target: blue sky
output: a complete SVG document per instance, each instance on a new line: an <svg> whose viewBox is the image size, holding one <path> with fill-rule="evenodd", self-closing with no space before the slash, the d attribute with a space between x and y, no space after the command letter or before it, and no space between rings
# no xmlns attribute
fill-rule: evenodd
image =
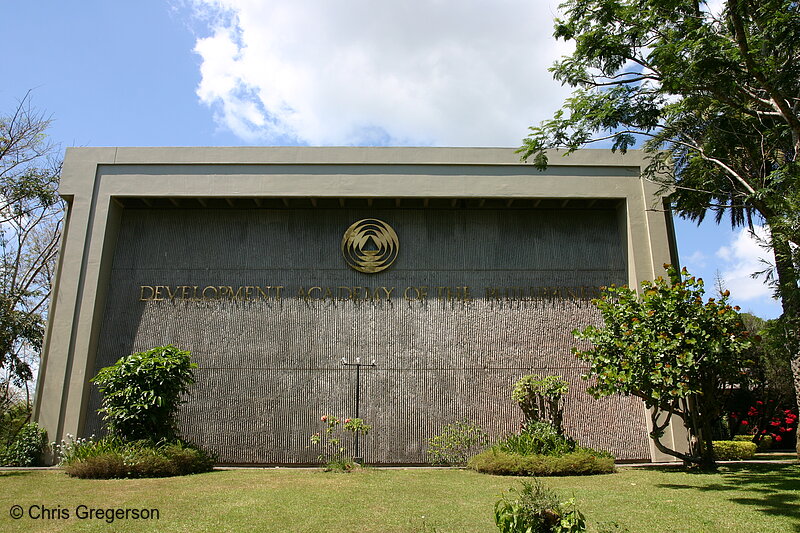
<svg viewBox="0 0 800 533"><path fill-rule="evenodd" d="M0 113L9 112L30 89L34 106L52 115L51 137L63 146L218 146L299 144L344 145L518 146L528 127L552 115L569 91L551 80L546 68L569 47L552 39L551 23L558 1L496 0L488 11L484 2L464 0L457 3L417 0L393 4L363 0L296 0L292 2L257 0L140 0L136 2L39 0L0 0L0 33L6 46L0 90ZM758 256L770 257L744 230L707 222L700 226L676 218L676 231L682 264L711 284L719 274L738 305L766 319L779 315L781 309L762 280L751 279L750 274L763 268Z"/></svg>

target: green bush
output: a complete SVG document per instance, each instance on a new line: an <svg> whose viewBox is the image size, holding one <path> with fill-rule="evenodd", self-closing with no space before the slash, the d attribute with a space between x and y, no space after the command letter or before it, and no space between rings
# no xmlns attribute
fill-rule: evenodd
<svg viewBox="0 0 800 533"><path fill-rule="evenodd" d="M431 463L436 464L461 466L465 465L469 457L483 450L489 443L488 434L474 423L465 420L444 426L440 434L428 439L428 453Z"/></svg>
<svg viewBox="0 0 800 533"><path fill-rule="evenodd" d="M12 442L6 447L0 451L0 466L40 466L43 462L43 456L48 447L48 443L46 430L42 428L35 422L31 422L24 425L19 431Z"/></svg>
<svg viewBox="0 0 800 533"><path fill-rule="evenodd" d="M188 392L189 386L194 383L193 370L198 366L190 362L190 353L171 346L164 346L120 358L114 365L104 368L91 380L99 386L102 397L102 412L110 433L130 440L149 439L174 439L176 435L175 415L181 402L181 395Z"/></svg>
<svg viewBox="0 0 800 533"><path fill-rule="evenodd" d="M543 486L538 480L534 479L531 483L523 481L521 489L511 489L508 495L504 494L495 504L494 511L495 522L498 528L504 533L580 533L586 531L586 522L582 513L576 508L574 498L562 504L555 492Z"/></svg>
<svg viewBox="0 0 800 533"><path fill-rule="evenodd" d="M557 476L607 474L615 472L613 456L587 449L580 449L560 456L546 455L522 455L503 451L495 447L469 458L467 467L479 472L497 475L532 476Z"/></svg>
<svg viewBox="0 0 800 533"><path fill-rule="evenodd" d="M211 471L213 469L214 459L212 456L200 449L186 444L181 441L177 441L162 448L161 452L165 458L169 460L175 467L176 471L176 475L184 475Z"/></svg>
<svg viewBox="0 0 800 533"><path fill-rule="evenodd" d="M181 441L161 441L156 443L146 440L128 442L113 435L97 440L91 439L79 439L64 443L59 448L60 464L71 477L99 479L124 478L164 477L212 471L214 459L202 450Z"/></svg>
<svg viewBox="0 0 800 533"><path fill-rule="evenodd" d="M756 444L752 442L743 442L742 441L713 441L714 457L717 460L742 460L754 458L757 448Z"/></svg>
<svg viewBox="0 0 800 533"><path fill-rule="evenodd" d="M559 376L540 376L536 374L531 374L523 377L516 383L512 391L512 398L521 408L525 417L525 424L541 420L551 423L559 433L563 433L563 397L568 391L568 384Z"/></svg>
<svg viewBox="0 0 800 533"><path fill-rule="evenodd" d="M578 444L572 439L559 432L551 423L543 421L534 421L526 424L519 434L510 434L495 445L502 451L512 454L527 455L561 455L575 451Z"/></svg>
<svg viewBox="0 0 800 533"><path fill-rule="evenodd" d="M89 457L64 466L65 471L69 476L85 479L104 479L134 477L125 461L125 457L121 453L113 452L107 452Z"/></svg>
<svg viewBox="0 0 800 533"><path fill-rule="evenodd" d="M32 408L26 401L18 401L12 402L4 406L0 410L0 447L9 446L23 426L24 426L30 421L32 413Z"/></svg>
<svg viewBox="0 0 800 533"><path fill-rule="evenodd" d="M763 435L760 440L757 444L757 452L763 452L768 450L772 447L773 441L773 437L770 435ZM753 442L753 435L734 435L734 441L741 442Z"/></svg>

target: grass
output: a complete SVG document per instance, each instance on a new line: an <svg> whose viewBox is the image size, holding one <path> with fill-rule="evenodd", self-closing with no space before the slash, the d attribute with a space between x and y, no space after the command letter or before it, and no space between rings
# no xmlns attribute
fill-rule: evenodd
<svg viewBox="0 0 800 533"><path fill-rule="evenodd" d="M0 531L17 532L58 531L259 532L493 532L492 507L500 493L517 483L518 478L485 475L463 470L409 469L369 469L349 474L322 473L318 470L282 469L223 470L178 478L123 480L85 480L70 478L60 471L0 471ZM800 464L728 464L713 474L695 474L668 467L622 468L618 474L559 478L543 478L544 483L566 498L574 495L591 524L612 520L629 528L631 533L739 533L750 529L765 533L800 533ZM118 520L111 525L101 520L80 520L74 517L75 507L81 504L98 508L120 507L157 508L161 517L156 521ZM9 511L14 504L26 508L36 504L69 510L70 519L49 520L25 518L13 521Z"/></svg>

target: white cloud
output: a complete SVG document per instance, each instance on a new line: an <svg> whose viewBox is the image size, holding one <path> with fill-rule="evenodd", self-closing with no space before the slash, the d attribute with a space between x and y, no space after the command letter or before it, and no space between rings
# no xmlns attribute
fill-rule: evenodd
<svg viewBox="0 0 800 533"><path fill-rule="evenodd" d="M490 3L474 1L410 0L403 2L297 0L290 2L255 0L194 0L195 14L208 25L208 35L197 40L195 51L201 58L201 81L196 92L202 102L212 107L220 124L247 142L277 143L294 141L318 145L380 144L518 146L529 126L551 116L570 91L552 80L547 68L568 50L566 44L552 39L552 20L558 1L500 0Z"/></svg>
<svg viewBox="0 0 800 533"><path fill-rule="evenodd" d="M747 302L758 300L771 300L773 291L765 282L763 277L752 278L753 273L763 271L773 260L771 252L762 246L768 236L767 230L761 226L754 226L753 232L744 227L735 234L733 241L717 250L716 255L720 260L720 274L726 287L738 301Z"/></svg>
<svg viewBox="0 0 800 533"><path fill-rule="evenodd" d="M699 250L695 250L690 256L686 258L685 265L691 272L695 272L707 265L708 259L707 255L703 252Z"/></svg>

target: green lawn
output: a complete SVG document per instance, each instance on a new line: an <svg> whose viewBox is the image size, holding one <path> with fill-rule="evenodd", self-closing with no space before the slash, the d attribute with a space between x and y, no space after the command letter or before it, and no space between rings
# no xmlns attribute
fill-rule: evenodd
<svg viewBox="0 0 800 533"><path fill-rule="evenodd" d="M0 531L18 532L55 531L264 532L495 532L491 509L500 492L517 483L517 478L490 476L462 470L408 469L369 469L349 474L324 473L318 470L282 469L224 470L181 478L134 480L77 480L57 471L0 471ZM629 528L631 532L703 533L757 531L761 533L800 533L800 464L753 464L725 466L716 474L685 473L675 468L629 468L612 475L543 479L544 483L560 492L565 498L574 495L591 524L612 520ZM103 520L76 519L75 508L80 504L95 508L158 508L159 520L119 520L110 525ZM71 513L70 519L11 519L10 514L13 505L21 505L26 514L33 504Z"/></svg>

